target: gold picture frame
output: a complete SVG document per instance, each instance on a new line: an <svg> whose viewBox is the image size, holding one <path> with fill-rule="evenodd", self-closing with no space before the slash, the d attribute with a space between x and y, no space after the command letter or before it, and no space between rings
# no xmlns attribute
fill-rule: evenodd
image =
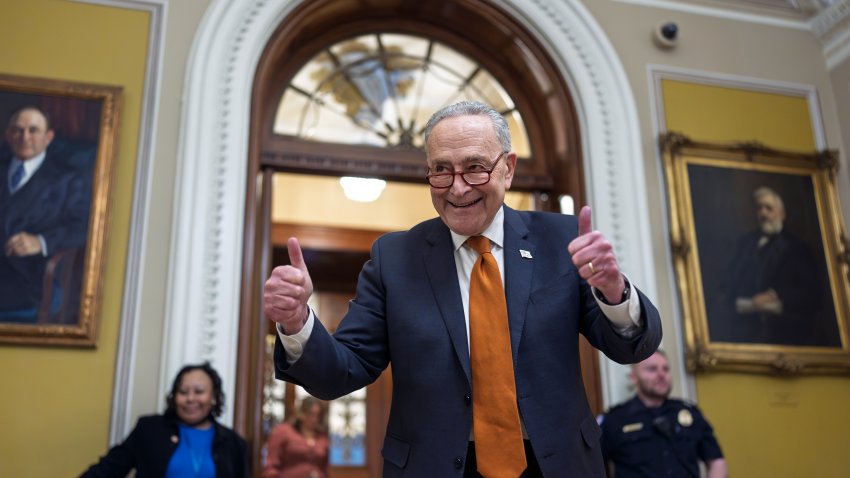
<svg viewBox="0 0 850 478"><path fill-rule="evenodd" d="M120 112L122 104L122 87L10 75L0 75L0 120L3 132L0 150L0 239L4 246L4 255L0 262L0 315L0 344L54 345L94 347L102 301L102 287L110 213L112 178L118 142ZM13 186L12 170L18 162L12 159L29 154L11 132L10 123L15 113L24 110L47 119L50 133L34 141L48 142L43 161L19 186ZM25 234L38 240L39 246L32 246L23 252L6 245L12 240ZM16 131L22 135L24 120L16 119Z"/></svg>
<svg viewBox="0 0 850 478"><path fill-rule="evenodd" d="M850 373L850 344L848 340L848 261L850 254L836 191L837 154L831 151L809 154L773 150L756 143L729 145L695 142L680 134L667 132L658 138L663 158L669 206L671 247L684 321L687 368L692 372L727 370L779 374Z"/></svg>

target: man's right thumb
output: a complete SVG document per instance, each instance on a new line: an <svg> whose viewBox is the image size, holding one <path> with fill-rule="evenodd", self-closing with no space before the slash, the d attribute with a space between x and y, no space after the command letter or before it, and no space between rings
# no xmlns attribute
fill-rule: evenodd
<svg viewBox="0 0 850 478"><path fill-rule="evenodd" d="M290 237L287 242L288 253L291 265L303 271L306 271L306 265L304 261L302 251L299 243L296 237Z"/></svg>

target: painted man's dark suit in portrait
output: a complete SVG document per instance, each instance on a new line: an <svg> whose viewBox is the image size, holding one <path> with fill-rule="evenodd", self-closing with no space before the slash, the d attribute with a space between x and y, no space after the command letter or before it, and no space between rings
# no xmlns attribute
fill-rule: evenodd
<svg viewBox="0 0 850 478"><path fill-rule="evenodd" d="M578 217L552 213L515 211L504 205L504 191L510 188L517 160L503 115L479 102L461 102L436 112L423 130L431 198L439 218L426 221L405 232L390 233L376 240L359 278L356 295L335 333L331 336L306 304L314 289L297 238L288 239L290 265L276 267L264 287L264 315L276 323L275 376L300 385L319 398L334 399L374 382L388 366L392 371L392 403L382 450L384 477L512 477L605 477L600 446L601 431L590 410L583 387L579 357L579 334L618 363L634 363L652 355L661 341L660 315L647 297L624 280L611 245L600 232L591 230L591 208L584 207ZM479 275L488 260L502 275L496 295L485 302L475 300ZM475 347L482 330L495 335L507 347ZM487 394L475 393L504 378L510 385ZM493 420L483 417L495 402L507 407ZM498 428L490 426L508 415L519 420ZM482 349L499 368L481 360ZM507 306L493 307L503 293Z"/></svg>
<svg viewBox="0 0 850 478"><path fill-rule="evenodd" d="M91 179L69 164L69 156L57 151L63 149L59 142L48 148L42 164L23 185L12 194L10 190L9 170L14 155L8 145L4 143L0 149L0 244L7 245L10 239L22 233L40 236L47 250L34 253L16 254L6 249L0 258L0 321L30 323L35 322L42 299L46 264L52 255L65 250L85 247L91 195ZM54 312L59 303L55 303L51 305ZM55 282L49 287L59 287Z"/></svg>

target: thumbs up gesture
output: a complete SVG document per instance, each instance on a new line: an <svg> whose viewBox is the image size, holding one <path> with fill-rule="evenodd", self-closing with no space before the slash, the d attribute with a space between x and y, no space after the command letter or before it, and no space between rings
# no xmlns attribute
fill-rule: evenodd
<svg viewBox="0 0 850 478"><path fill-rule="evenodd" d="M296 238L290 237L287 242L290 265L275 267L264 286L264 299L263 303L265 315L271 320L280 324L285 334L290 335L298 333L306 322L308 315L307 301L313 292L313 285L303 257L299 242Z"/></svg>
<svg viewBox="0 0 850 478"><path fill-rule="evenodd" d="M590 206L584 206L579 213L578 236L567 246L574 264L578 269L580 276L602 293L609 304L619 304L622 300L622 295L625 288L625 282L618 265L612 246L601 232L592 229L591 216L591 210Z"/></svg>

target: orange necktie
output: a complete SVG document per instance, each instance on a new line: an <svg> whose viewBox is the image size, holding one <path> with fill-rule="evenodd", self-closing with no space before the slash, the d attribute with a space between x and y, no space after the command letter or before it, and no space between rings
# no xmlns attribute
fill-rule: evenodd
<svg viewBox="0 0 850 478"><path fill-rule="evenodd" d="M478 472L486 478L517 478L527 467L518 410L505 295L497 262L491 253L489 239L482 236L472 236L465 242L480 254L470 276L469 310L470 348L473 395L473 431Z"/></svg>

